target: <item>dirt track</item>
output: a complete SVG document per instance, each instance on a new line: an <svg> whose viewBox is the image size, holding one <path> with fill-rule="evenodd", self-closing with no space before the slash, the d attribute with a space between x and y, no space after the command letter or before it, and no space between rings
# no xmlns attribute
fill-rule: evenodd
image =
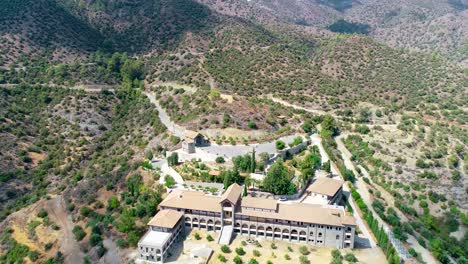
<svg viewBox="0 0 468 264"><path fill-rule="evenodd" d="M61 235L59 239L60 243L60 251L64 254L66 263L79 263L83 261L84 254L79 250L80 246L79 245L74 238L72 231L74 225L66 211L65 203L62 196L58 196L48 201L46 209L48 212L50 217L56 224L60 226L60 231Z"/></svg>
<svg viewBox="0 0 468 264"><path fill-rule="evenodd" d="M39 251L43 251L43 243L52 239L53 238L55 243L54 248L57 249L46 252L40 252L47 257L53 257L58 249L65 255L65 263L82 263L84 255L80 250L80 247L74 238L72 231L74 225L67 213L65 203L62 196L60 195L47 200L43 199L32 205L18 211L10 215L4 222L4 224L11 227L14 226L21 229L27 229L27 222L36 217L37 212L41 209L45 209L48 213L49 218L51 222L55 223L60 227L59 231L51 231L50 227L46 230L45 234L38 235L36 239L32 240L26 237L23 237L27 240L18 242L23 243L27 242ZM50 236L48 237L41 237L43 236Z"/></svg>

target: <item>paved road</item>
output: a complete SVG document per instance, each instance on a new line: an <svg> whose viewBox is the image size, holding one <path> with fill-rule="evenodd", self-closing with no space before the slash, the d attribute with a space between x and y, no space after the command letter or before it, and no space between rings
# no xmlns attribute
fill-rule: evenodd
<svg viewBox="0 0 468 264"><path fill-rule="evenodd" d="M171 121L170 117L168 115L160 105L158 101L157 101L153 92L145 92L147 91L143 92L156 107L158 111L161 122L166 126L168 130L176 136L182 139L185 137L185 128L182 127L178 125Z"/></svg>
<svg viewBox="0 0 468 264"><path fill-rule="evenodd" d="M222 145L212 144L208 146L200 147L198 148L201 150L208 153L213 154L217 156L222 156L226 158L231 158L236 156L243 155L250 152L255 148L257 154L264 152L272 154L277 152L276 148L275 141L260 143L248 145ZM279 138L287 144L291 143L295 137L302 135L289 135L291 136L286 136Z"/></svg>
<svg viewBox="0 0 468 264"><path fill-rule="evenodd" d="M248 153L254 148L258 154L263 152L272 153L276 153L275 141L268 142L248 145L218 145L213 143L208 146L200 147L196 149L200 151L196 154L202 156L206 154L209 156L210 161L213 155L218 156L222 156L226 158L230 158ZM175 135L181 138L184 138L185 132L185 128L174 123L167 114L156 99L153 92L143 92L156 107L159 113L159 117L162 123ZM297 135L283 136L279 139L287 143L291 143ZM204 161L203 157L199 157L203 159Z"/></svg>

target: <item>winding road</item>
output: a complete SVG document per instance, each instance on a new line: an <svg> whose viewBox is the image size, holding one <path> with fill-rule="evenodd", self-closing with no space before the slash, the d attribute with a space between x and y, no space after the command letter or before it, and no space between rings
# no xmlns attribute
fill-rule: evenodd
<svg viewBox="0 0 468 264"><path fill-rule="evenodd" d="M185 137L185 128L182 127L172 122L170 118L163 108L161 106L155 97L155 93L151 92L144 91L143 93L147 96L151 103L155 105L157 109L159 114L159 118L161 121L167 128L171 133L178 137L182 139Z"/></svg>
<svg viewBox="0 0 468 264"><path fill-rule="evenodd" d="M276 153L276 148L275 141L246 145L219 145L213 143L207 146L197 147L198 153L200 155L204 155L206 152L211 158L213 155L218 156L222 156L226 158L232 158L236 156L243 155L252 151L252 149L255 149L257 153L267 152L268 153ZM185 137L185 128L181 126L174 123L170 118L166 112L161 106L155 97L155 93L145 91L143 92L156 107L159 113L159 117L162 123L166 126L169 131L178 137L182 139ZM291 143L295 137L300 136L299 134L295 135L291 135L278 138L287 144ZM199 157L203 159L204 161L203 157Z"/></svg>

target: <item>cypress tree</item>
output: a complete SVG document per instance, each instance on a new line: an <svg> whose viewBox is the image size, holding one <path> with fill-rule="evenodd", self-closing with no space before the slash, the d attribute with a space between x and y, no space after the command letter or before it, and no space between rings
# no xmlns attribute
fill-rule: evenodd
<svg viewBox="0 0 468 264"><path fill-rule="evenodd" d="M255 147L252 152L251 165L251 172L254 173L256 169L256 158Z"/></svg>

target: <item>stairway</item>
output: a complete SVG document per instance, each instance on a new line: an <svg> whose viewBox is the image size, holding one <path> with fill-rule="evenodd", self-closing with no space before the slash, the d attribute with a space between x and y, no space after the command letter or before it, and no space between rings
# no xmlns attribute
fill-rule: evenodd
<svg viewBox="0 0 468 264"><path fill-rule="evenodd" d="M225 225L227 226L223 226L218 239L218 244L223 245L228 245L230 244L233 232L233 226L231 225Z"/></svg>

